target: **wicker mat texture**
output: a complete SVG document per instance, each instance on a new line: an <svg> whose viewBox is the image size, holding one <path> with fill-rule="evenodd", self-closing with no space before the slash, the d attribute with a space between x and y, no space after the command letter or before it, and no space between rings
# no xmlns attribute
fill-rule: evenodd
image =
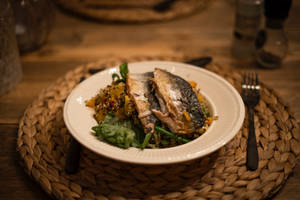
<svg viewBox="0 0 300 200"><path fill-rule="evenodd" d="M129 199L186 199L190 200L215 199L229 200L234 199L265 199L275 194L284 184L295 166L297 157L300 152L299 133L296 121L289 109L279 96L271 89L262 83L261 100L255 111L255 126L260 160L258 169L254 171L247 171L245 165L246 146L248 121L246 116L244 125L233 140L216 152L200 159L176 164L152 166L131 164L121 162L102 157L85 148L81 151L79 172L73 175L69 175L64 172L65 157L70 139L70 135L65 126L62 114L65 99L83 76L88 77L91 70L116 66L125 61L129 62L151 60L161 60L184 61L186 57L177 57L165 56L151 57L139 56L125 59L121 58L110 58L78 67L71 71L44 90L40 94L28 107L20 121L17 144L17 150L20 154L21 160L25 170L49 194L58 199L124 200ZM241 79L241 73L236 71L228 71L223 69L221 65L213 63L206 68L224 77L240 91Z"/></svg>
<svg viewBox="0 0 300 200"><path fill-rule="evenodd" d="M57 4L61 7L71 12L87 18L99 21L130 23L139 23L170 20L176 18L190 15L199 12L207 6L209 0L175 0L171 2L168 0L100 0L56 0ZM170 2L169 6L164 7L164 9L160 7L157 8L158 3L167 2Z"/></svg>

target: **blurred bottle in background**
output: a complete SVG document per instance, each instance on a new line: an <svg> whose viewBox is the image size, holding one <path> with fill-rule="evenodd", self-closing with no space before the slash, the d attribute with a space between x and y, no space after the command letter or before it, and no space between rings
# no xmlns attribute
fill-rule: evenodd
<svg viewBox="0 0 300 200"><path fill-rule="evenodd" d="M288 50L288 41L285 33L283 28L284 22L288 15L291 6L292 0L265 0L264 3L265 25L264 30L260 31L257 38L256 45L256 55L255 53L256 60L261 67L266 68L277 68L281 66L282 61L287 54Z"/></svg>
<svg viewBox="0 0 300 200"><path fill-rule="evenodd" d="M233 36L232 51L233 55L237 58L242 59L253 59L254 57L256 36L261 24L262 8L262 0L236 0L235 22Z"/></svg>
<svg viewBox="0 0 300 200"><path fill-rule="evenodd" d="M19 53L16 39L14 23L13 16L13 12L9 0L0 0L0 95L4 94L10 90L21 80L22 76L22 70L19 58Z"/></svg>
<svg viewBox="0 0 300 200"><path fill-rule="evenodd" d="M52 0L12 0L13 7L14 11L15 23L15 29L17 37L18 45L21 53L32 51L37 49L45 43L49 33L51 30L54 23L55 17L55 8Z"/></svg>

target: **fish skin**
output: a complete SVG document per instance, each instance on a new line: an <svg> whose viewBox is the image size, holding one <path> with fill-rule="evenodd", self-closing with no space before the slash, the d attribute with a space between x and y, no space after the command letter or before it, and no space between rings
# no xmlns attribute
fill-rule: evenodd
<svg viewBox="0 0 300 200"><path fill-rule="evenodd" d="M127 74L126 80L126 84L127 92L132 98L133 99L138 113L138 117L140 120L144 128L145 133L153 133L154 131L154 126L155 124L158 120L151 110L154 109L159 109L159 106L157 101L152 90L152 83L149 79L153 78L153 72L149 72L140 74L131 73Z"/></svg>
<svg viewBox="0 0 300 200"><path fill-rule="evenodd" d="M154 71L154 76L153 80L155 87L156 96L161 107L166 109L152 109L152 111L155 115L162 123L166 124L171 131L178 134L188 134L194 132L200 128L204 125L205 119L204 115L201 109L201 106L198 100L197 96L188 82L182 78L178 76L164 70L156 68ZM184 115L184 111L187 112L191 119L189 122Z"/></svg>

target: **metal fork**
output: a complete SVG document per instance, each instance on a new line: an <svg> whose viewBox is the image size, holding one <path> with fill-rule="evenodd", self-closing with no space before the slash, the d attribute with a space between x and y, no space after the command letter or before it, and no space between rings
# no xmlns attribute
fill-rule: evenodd
<svg viewBox="0 0 300 200"><path fill-rule="evenodd" d="M242 88L242 96L243 100L246 105L247 106L249 115L248 114L249 120L249 129L247 145L247 154L246 163L247 169L252 170L256 170L258 166L258 152L257 148L255 131L254 124L254 107L258 104L260 97L260 87L257 73L245 73L243 77Z"/></svg>

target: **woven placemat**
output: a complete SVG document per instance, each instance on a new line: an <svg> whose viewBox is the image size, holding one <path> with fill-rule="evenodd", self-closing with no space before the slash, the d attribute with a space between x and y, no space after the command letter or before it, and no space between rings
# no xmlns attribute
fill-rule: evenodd
<svg viewBox="0 0 300 200"><path fill-rule="evenodd" d="M159 11L153 8L159 3L163 2L164 0L101 0L56 0L57 4L61 7L67 10L84 17L95 20L100 21L116 22L129 23L140 23L158 21L164 21L193 14L199 12L207 6L209 0L177 0L171 3L169 7L163 10Z"/></svg>
<svg viewBox="0 0 300 200"><path fill-rule="evenodd" d="M186 57L172 57L168 56L154 57L139 56L126 59L118 58L104 59L98 62L81 66L69 72L46 89L44 89L33 103L29 105L20 121L17 144L17 148L26 172L38 182L47 193L59 199L91 199L104 200L149 199L226 199L264 199L273 195L280 189L292 171L296 163L297 156L300 152L299 141L300 137L296 121L289 109L279 96L271 89L262 83L261 100L255 111L255 123L260 161L257 171L247 171L245 165L247 129L247 115L243 127L232 141L216 152L200 159L177 164L152 166L129 164L105 158L94 153L85 148L81 150L79 172L73 175L67 175L64 171L65 158L70 139L70 135L65 126L62 115L64 102L67 96L80 80L82 76L88 76L88 70L116 66L124 62L151 60L161 60L184 61ZM224 70L221 65L212 63L206 68L222 76L240 90L241 78L241 73Z"/></svg>

